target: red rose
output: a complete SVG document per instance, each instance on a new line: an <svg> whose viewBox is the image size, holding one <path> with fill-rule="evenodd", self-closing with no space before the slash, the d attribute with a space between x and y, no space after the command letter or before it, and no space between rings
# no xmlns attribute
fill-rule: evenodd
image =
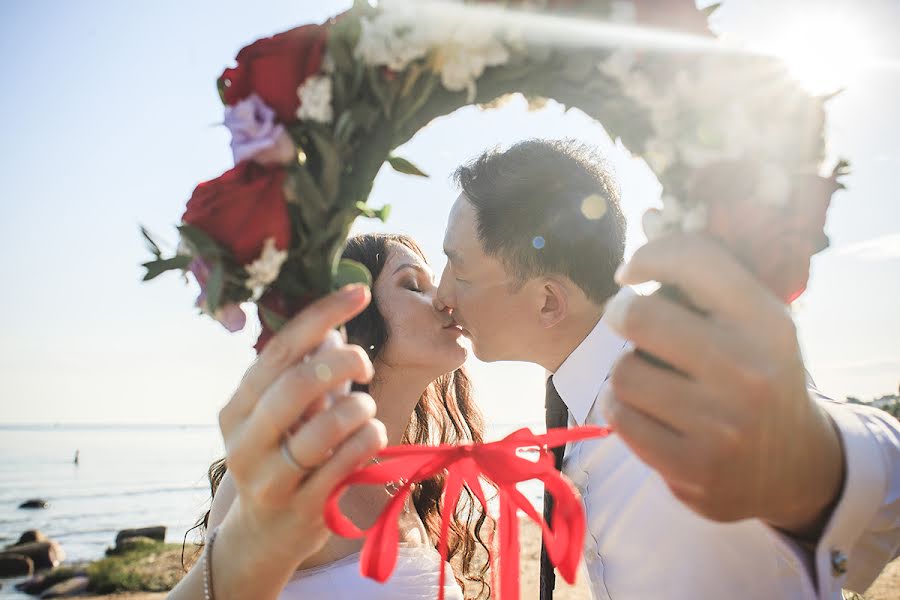
<svg viewBox="0 0 900 600"><path fill-rule="evenodd" d="M304 80L320 71L325 49L328 29L324 26L309 24L260 40L240 50L236 58L237 66L225 70L220 78L223 85L225 103L233 105L255 92L269 106L274 110L282 122L289 123L297 120L296 114L300 104L297 89Z"/></svg>
<svg viewBox="0 0 900 600"><path fill-rule="evenodd" d="M252 161L244 161L215 179L199 184L188 202L182 219L184 223L192 225L202 230L232 252L236 260L244 266L259 258L265 239L274 238L276 247L281 250L288 248L291 240L291 225L283 190L287 171L281 168L264 166Z"/></svg>
<svg viewBox="0 0 900 600"><path fill-rule="evenodd" d="M280 290L269 288L258 301L261 330L254 347L258 355L276 333L269 325L266 318L262 314L263 310L269 311L278 319L287 321L315 299L311 296L289 299Z"/></svg>
<svg viewBox="0 0 900 600"><path fill-rule="evenodd" d="M785 302L790 303L804 292L808 282L811 257L829 245L824 232L825 218L832 194L839 188L835 178L825 178L814 175L796 176L791 180L792 192L782 205L762 201L754 194L761 172L738 162L707 167L698 174L695 198L708 207L708 231L720 239L759 280Z"/></svg>

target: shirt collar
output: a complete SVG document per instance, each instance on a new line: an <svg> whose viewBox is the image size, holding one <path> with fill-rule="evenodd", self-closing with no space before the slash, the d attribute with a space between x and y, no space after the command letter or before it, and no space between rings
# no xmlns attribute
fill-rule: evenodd
<svg viewBox="0 0 900 600"><path fill-rule="evenodd" d="M622 352L627 341L614 332L606 323L604 314L592 330L564 361L553 376L554 386L578 425L583 425L593 404L609 374L613 365ZM632 290L624 287L619 293L634 294Z"/></svg>

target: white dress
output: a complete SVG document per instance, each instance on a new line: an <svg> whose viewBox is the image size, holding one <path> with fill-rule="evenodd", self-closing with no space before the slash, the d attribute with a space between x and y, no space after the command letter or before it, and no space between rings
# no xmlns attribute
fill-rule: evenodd
<svg viewBox="0 0 900 600"><path fill-rule="evenodd" d="M360 553L356 552L336 561L315 567L296 571L279 596L277 600L313 600L436 600L438 596L440 567L446 569L444 595L446 600L464 600L464 595L455 578L449 564L441 561L440 555L429 542L427 533L416 512L411 510L409 501L400 518L401 541L399 545L396 566L389 579L384 584L361 575Z"/></svg>
<svg viewBox="0 0 900 600"><path fill-rule="evenodd" d="M397 564L390 578L382 584L361 575L360 570L359 553L355 553L337 561L317 567L297 571L279 595L279 600L309 600L313 599L346 600L434 600L438 599L440 554L431 546L412 546L400 545ZM446 580L444 591L446 600L463 600L464 596L454 577L449 564L445 562Z"/></svg>

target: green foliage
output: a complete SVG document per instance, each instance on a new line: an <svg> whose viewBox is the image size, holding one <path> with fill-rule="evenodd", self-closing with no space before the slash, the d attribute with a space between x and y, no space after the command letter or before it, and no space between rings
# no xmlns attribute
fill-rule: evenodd
<svg viewBox="0 0 900 600"><path fill-rule="evenodd" d="M428 175L422 171L412 163L406 159L392 155L387 157L387 161L393 169L401 173L428 178Z"/></svg>
<svg viewBox="0 0 900 600"><path fill-rule="evenodd" d="M180 234L182 239L191 251L191 255L202 257L208 260L214 258L223 257L229 254L223 247L204 231L191 225L183 224L177 228Z"/></svg>
<svg viewBox="0 0 900 600"><path fill-rule="evenodd" d="M360 263L356 261L348 259L341 259L338 263L333 279L333 285L334 289L339 289L347 285L355 283L362 283L370 287L372 284L372 278L370 273L366 267Z"/></svg>
<svg viewBox="0 0 900 600"><path fill-rule="evenodd" d="M267 327L274 332L278 332L287 321L287 319L261 304L259 304L258 307L260 318Z"/></svg>
<svg viewBox="0 0 900 600"><path fill-rule="evenodd" d="M223 294L225 287L225 265L220 259L212 263L209 278L206 285L206 295L207 309L209 313L214 314L222 302Z"/></svg>
<svg viewBox="0 0 900 600"><path fill-rule="evenodd" d="M161 251L157 244L149 233L147 229L140 225L140 230L143 237L146 243L148 248L151 252L157 259L161 259Z"/></svg>
<svg viewBox="0 0 900 600"><path fill-rule="evenodd" d="M373 209L362 202L357 202L356 206L362 216L378 219L383 222L386 222L389 217L391 210L391 205L387 204L380 209Z"/></svg>
<svg viewBox="0 0 900 600"><path fill-rule="evenodd" d="M166 271L177 269L186 269L193 258L185 255L177 255L168 259L162 259L148 262L141 265L147 269L147 272L142 279L148 281L153 279Z"/></svg>
<svg viewBox="0 0 900 600"><path fill-rule="evenodd" d="M90 564L85 570L89 579L88 589L92 592L102 594L130 591L169 591L177 582L179 574L161 570L153 565L160 555L167 552L181 551L181 544L168 544L153 541L136 545L126 553L105 558Z"/></svg>

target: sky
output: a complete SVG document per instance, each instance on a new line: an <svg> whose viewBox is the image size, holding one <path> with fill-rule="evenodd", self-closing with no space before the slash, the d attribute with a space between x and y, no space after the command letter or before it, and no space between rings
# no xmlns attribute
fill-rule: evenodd
<svg viewBox="0 0 900 600"><path fill-rule="evenodd" d="M195 185L228 169L233 164L214 81L241 47L260 37L337 14L350 3L337 1L244 3L231 0L108 2L33 1L0 3L0 43L6 92L0 95L4 129L0 139L0 207L0 281L4 282L0 303L0 422L212 423L252 359L255 327L233 335L192 309L196 290L173 273L143 284L141 263L150 259L137 230L140 223L175 246L175 226ZM900 23L900 7L891 2L796 2L789 13L776 1L727 0L713 23L725 36L792 54L799 74L841 76L848 89L828 104L829 152L853 162L847 190L836 195L826 228L833 247L815 258L809 290L794 307L805 360L820 389L835 397L873 397L896 392L900 377L900 203L897 198L900 168L900 48L891 37ZM615 170L629 227L628 253L641 245L640 214L659 203L660 188L650 170L585 115L553 103L541 111L528 112L521 99L491 112L468 107L433 122L397 151L431 175L425 180L382 170L369 203L394 205L388 224L360 223L356 231L387 230L411 234L421 242L437 273L442 271L441 241L447 214L456 194L448 178L457 165L490 147L533 137L572 137L600 146ZM489 420L500 423L540 421L543 413L543 370L514 362L488 365L471 360L477 395ZM863 44L878 62L846 60Z"/></svg>

